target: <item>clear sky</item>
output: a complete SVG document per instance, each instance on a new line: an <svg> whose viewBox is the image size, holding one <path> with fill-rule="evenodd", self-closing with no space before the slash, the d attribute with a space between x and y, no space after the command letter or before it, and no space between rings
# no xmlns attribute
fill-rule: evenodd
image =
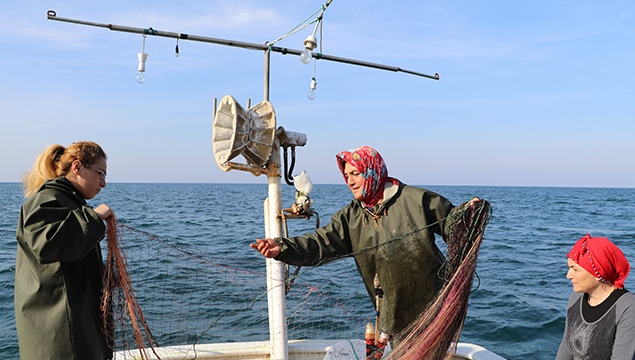
<svg viewBox="0 0 635 360"><path fill-rule="evenodd" d="M306 169L314 183L342 183L334 158L337 152L362 145L374 146L385 158L390 175L412 185L465 185L635 187L635 2L583 0L414 1L334 0L324 13L323 29L316 34L324 54L389 65L428 74L440 73L440 81L415 76L326 61L303 65L297 56L271 53L270 100L276 112L278 126L307 135L307 146L297 149L296 172ZM213 100L230 94L245 106L263 100L263 52L213 44L179 40L180 57L174 56L175 39L147 36L146 84L139 85L135 79L143 35L47 20L47 10L55 10L58 17L262 44L284 36L321 8L324 0L138 1L21 0L0 4L0 103L0 129L0 182L18 182L42 150L52 143L66 145L82 139L99 142L108 154L108 180L112 182L267 182L266 178L238 171L223 172L215 163L211 143ZM314 31L312 25L279 41L276 45L301 50L304 39ZM315 101L305 97L315 68L317 85Z"/></svg>

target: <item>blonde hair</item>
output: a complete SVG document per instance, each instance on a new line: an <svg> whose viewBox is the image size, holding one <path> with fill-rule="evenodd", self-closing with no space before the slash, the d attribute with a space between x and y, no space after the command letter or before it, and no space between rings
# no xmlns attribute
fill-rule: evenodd
<svg viewBox="0 0 635 360"><path fill-rule="evenodd" d="M72 163L76 160L79 160L83 166L88 167L92 166L100 159L107 159L106 154L98 144L90 141L76 142L66 148L60 144L51 145L39 155L35 162L31 171L25 174L22 181L23 185L24 196L28 197L36 193L43 184L48 180L67 175L71 168Z"/></svg>

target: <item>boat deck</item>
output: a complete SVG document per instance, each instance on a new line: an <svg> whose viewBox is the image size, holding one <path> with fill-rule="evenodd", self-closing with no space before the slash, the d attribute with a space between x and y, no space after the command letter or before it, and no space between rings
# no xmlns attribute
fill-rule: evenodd
<svg viewBox="0 0 635 360"><path fill-rule="evenodd" d="M163 360L191 359L204 360L271 360L269 341L243 342L188 345L172 346L155 348L157 355ZM352 340L348 341L336 340L293 340L288 343L289 360L332 360L365 359L365 343L361 340ZM458 360L505 360L504 358L477 345L466 343L458 343L456 353L453 359ZM115 354L115 359L142 359L138 351L120 352Z"/></svg>

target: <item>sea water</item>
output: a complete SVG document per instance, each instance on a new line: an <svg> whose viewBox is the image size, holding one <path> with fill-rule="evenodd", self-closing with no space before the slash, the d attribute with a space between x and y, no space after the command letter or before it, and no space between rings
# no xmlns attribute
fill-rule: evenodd
<svg viewBox="0 0 635 360"><path fill-rule="evenodd" d="M564 327L566 303L572 289L566 277L566 253L577 239L585 234L608 237L620 247L631 261L635 261L635 189L589 188L437 186L427 185L422 187L438 192L457 205L475 196L488 200L492 205L493 213L480 250L476 279L460 341L478 344L508 359L551 359L555 357ZM267 184L154 184L112 183L89 204L97 205L105 202L111 206L122 223L166 239L185 241L195 247L197 253L206 256L222 252L248 256L256 262L262 260L247 245L264 234L263 201L267 195ZM13 302L16 243L15 230L20 206L23 200L19 183L0 183L0 312L0 359L18 359ZM319 214L321 223L325 225L331 215L350 201L352 195L344 185L317 185L312 191L313 209ZM283 208L293 204L294 188L283 184ZM360 307L369 305L367 297L351 294L352 301L360 301ZM635 275L626 280L626 289L635 289ZM221 295L224 289L216 289Z"/></svg>

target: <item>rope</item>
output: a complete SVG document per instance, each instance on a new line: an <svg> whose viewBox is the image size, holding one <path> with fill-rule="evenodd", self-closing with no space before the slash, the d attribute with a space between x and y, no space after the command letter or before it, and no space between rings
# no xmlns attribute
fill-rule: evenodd
<svg viewBox="0 0 635 360"><path fill-rule="evenodd" d="M309 20L318 14L323 13L326 9L328 5L332 0L331 0L321 6L321 8L310 15L304 20L297 25L284 35L270 42L267 42L267 45L271 48L275 44L281 40L301 30L314 23L322 20L322 16L316 18L310 21Z"/></svg>

